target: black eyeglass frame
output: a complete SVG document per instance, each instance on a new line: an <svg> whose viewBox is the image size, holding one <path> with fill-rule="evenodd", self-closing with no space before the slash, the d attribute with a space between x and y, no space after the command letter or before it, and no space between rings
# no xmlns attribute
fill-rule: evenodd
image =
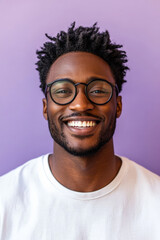
<svg viewBox="0 0 160 240"><path fill-rule="evenodd" d="M113 89L115 88L117 96L118 96L119 92L119 90L117 84L114 85L108 81L104 79L100 79L100 78L93 79L87 83L83 83L79 82L80 83L74 83L71 79L66 78L62 79L58 79L46 85L45 91L45 95L47 99L47 93L49 92L51 98L53 102L54 102L59 105L66 105L71 103L72 102L73 102L77 95L77 86L81 84L84 85L85 85L85 94L88 100L92 103L96 105L104 105L108 103L111 99L113 95ZM90 99L87 92L87 88L89 84L95 81L97 81L98 80L103 81L108 83L111 87L112 88L112 92L110 98L104 103L96 103L91 100ZM75 88L75 94L72 100L66 103L62 104L55 101L52 97L51 91L51 87L53 84L57 82L60 82L63 81L69 82L73 84ZM49 86L49 91L47 91L47 89Z"/></svg>

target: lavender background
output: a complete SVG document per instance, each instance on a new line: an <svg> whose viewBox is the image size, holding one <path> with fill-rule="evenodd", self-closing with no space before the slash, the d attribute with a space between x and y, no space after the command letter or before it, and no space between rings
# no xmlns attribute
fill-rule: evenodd
<svg viewBox="0 0 160 240"><path fill-rule="evenodd" d="M130 71L126 76L128 83L126 83L122 91L123 101L123 113L117 124L117 130L114 138L115 142L115 152L128 157L160 175L160 156L159 152L160 146L159 142L160 130L159 124L160 120L160 99L159 95L160 87L160 50L159 46L160 42L160 2L157 0L101 0L97 1L89 0L29 0L25 1L21 0L0 0L0 84L1 88L0 95L0 175L1 175L31 159L47 152L52 152L53 146L52 140L49 134L47 123L43 118L42 113L42 94L39 88L39 79L37 71L35 69L36 56L35 52L43 43L46 39L44 33L54 35L59 31L65 29L76 19L77 25L91 25L97 21L102 30L109 29L112 40L118 43L122 43L128 55Z"/></svg>

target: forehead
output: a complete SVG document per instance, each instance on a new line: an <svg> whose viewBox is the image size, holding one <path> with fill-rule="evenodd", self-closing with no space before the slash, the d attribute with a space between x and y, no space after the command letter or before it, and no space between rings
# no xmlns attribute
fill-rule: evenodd
<svg viewBox="0 0 160 240"><path fill-rule="evenodd" d="M64 78L69 78L76 82L86 82L92 78L95 77L102 78L107 80L112 83L116 83L115 82L113 75L109 66L103 59L93 54L85 52L71 52L63 55L58 58L52 65L49 71L48 76L46 82L49 83L57 79Z"/></svg>

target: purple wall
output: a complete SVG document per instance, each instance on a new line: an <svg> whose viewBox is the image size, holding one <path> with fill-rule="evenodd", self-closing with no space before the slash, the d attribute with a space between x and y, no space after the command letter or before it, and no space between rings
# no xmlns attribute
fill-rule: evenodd
<svg viewBox="0 0 160 240"><path fill-rule="evenodd" d="M144 166L160 175L159 139L160 135L160 99L159 95L160 87L160 50L159 46L160 42L160 2L157 0L136 0L132 1L124 0L119 1L111 0L101 0L97 1L89 0L85 1L81 0L30 0L26 1L18 0L13 1L5 0L1 0L0 5L0 79L1 83L0 100L0 175L5 173L32 158L40 155L44 153L52 151L52 140L48 132L47 122L43 119L42 112L42 94L39 88L39 79L34 64L36 60L35 50L40 47L45 40L44 33L55 34L60 30L65 29L76 19L77 25L87 25L91 26L94 22L98 21L101 30L108 29L110 32L112 40L118 43L122 43L128 54L130 71L127 75L128 82L124 87L122 92L123 100L123 113L117 124L117 128L115 136L115 150L118 154L127 156Z"/></svg>

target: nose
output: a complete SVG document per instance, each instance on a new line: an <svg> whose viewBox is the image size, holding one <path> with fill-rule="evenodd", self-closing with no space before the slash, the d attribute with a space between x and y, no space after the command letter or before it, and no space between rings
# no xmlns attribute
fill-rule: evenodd
<svg viewBox="0 0 160 240"><path fill-rule="evenodd" d="M77 95L73 101L73 103L72 101L69 105L69 109L73 111L83 112L88 110L92 110L94 108L94 104L91 103L87 98L85 94L84 89L82 89L82 88L78 90Z"/></svg>

